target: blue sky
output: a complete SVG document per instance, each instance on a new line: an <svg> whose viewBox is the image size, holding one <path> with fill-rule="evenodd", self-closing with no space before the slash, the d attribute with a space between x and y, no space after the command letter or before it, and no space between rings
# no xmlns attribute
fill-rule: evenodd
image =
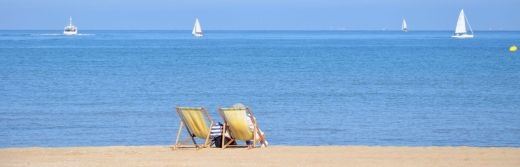
<svg viewBox="0 0 520 167"><path fill-rule="evenodd" d="M0 29L62 29L67 23L68 17L72 16L75 23L81 30L94 29L139 29L184 30L192 28L195 17L199 17L203 28L207 30L334 30L342 29L351 30L379 30L383 29L396 30L400 28L402 18L406 18L410 30L450 30L454 28L459 11L463 7L474 30L520 30L520 0L393 0L249 0L150 0L142 1L120 0L0 0Z"/></svg>

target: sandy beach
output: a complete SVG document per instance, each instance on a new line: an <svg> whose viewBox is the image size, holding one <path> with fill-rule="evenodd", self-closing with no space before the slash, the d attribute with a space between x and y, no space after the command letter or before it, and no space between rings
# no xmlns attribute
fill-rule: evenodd
<svg viewBox="0 0 520 167"><path fill-rule="evenodd" d="M467 147L386 147L364 146L274 146L267 148L254 149L234 148L226 149L208 148L199 150L191 149L182 149L173 151L167 146L114 146L112 147L81 147L59 148L10 148L0 149L0 166L5 167L33 166L44 167L59 167L110 166L132 167L151 166L155 167L188 166L307 166L341 166L374 167L394 166L407 167L433 166L438 167L465 167L516 167L520 166L520 148L489 148Z"/></svg>

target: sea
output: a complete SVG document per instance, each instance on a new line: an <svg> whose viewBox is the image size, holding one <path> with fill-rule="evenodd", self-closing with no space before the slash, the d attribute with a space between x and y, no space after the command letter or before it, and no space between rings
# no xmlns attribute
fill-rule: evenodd
<svg viewBox="0 0 520 167"><path fill-rule="evenodd" d="M223 122L216 109L241 103L251 108L270 145L299 145L440 146L520 147L520 52L512 53L508 50L511 45L520 45L520 31L476 31L473 39L452 39L452 31L277 31L206 31L203 38L194 38L189 31L121 31L81 30L78 36L63 36L60 31L42 30L2 30L0 34L0 148L24 147L118 146L170 145L175 142L180 122L174 107L205 107L215 122Z"/></svg>

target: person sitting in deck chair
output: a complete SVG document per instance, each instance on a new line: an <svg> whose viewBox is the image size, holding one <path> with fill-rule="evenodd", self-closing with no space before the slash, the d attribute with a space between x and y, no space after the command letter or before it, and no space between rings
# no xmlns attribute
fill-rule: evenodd
<svg viewBox="0 0 520 167"><path fill-rule="evenodd" d="M253 118L256 122L256 118L249 113L247 113L245 118L244 118L248 123L248 125L251 131L255 130L254 129L254 125L252 120L250 119ZM244 109L248 108L243 104L241 103L237 103L233 105L232 108L239 108ZM269 144L268 143L265 139L266 138L263 138L260 140L262 148L263 147L265 147ZM264 132L259 128L258 127L258 131L257 131L259 136L264 136ZM253 143L253 141L252 140L248 140L244 142L246 142L246 145L252 145Z"/></svg>

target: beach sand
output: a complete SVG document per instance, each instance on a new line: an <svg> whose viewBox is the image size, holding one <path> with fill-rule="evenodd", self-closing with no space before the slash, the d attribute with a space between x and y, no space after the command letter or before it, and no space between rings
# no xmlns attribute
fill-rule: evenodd
<svg viewBox="0 0 520 167"><path fill-rule="evenodd" d="M135 167L147 166L154 167L197 166L227 167L234 166L345 166L368 167L383 167L387 166L404 167L483 167L520 167L520 148L490 148L468 147L388 147L366 146L276 146L248 150L244 148L230 148L226 149L208 148L199 150L191 149L182 149L173 151L167 146L114 146L112 147L80 147L58 148L10 148L0 149L0 167L32 166L43 167L84 167L88 166Z"/></svg>

